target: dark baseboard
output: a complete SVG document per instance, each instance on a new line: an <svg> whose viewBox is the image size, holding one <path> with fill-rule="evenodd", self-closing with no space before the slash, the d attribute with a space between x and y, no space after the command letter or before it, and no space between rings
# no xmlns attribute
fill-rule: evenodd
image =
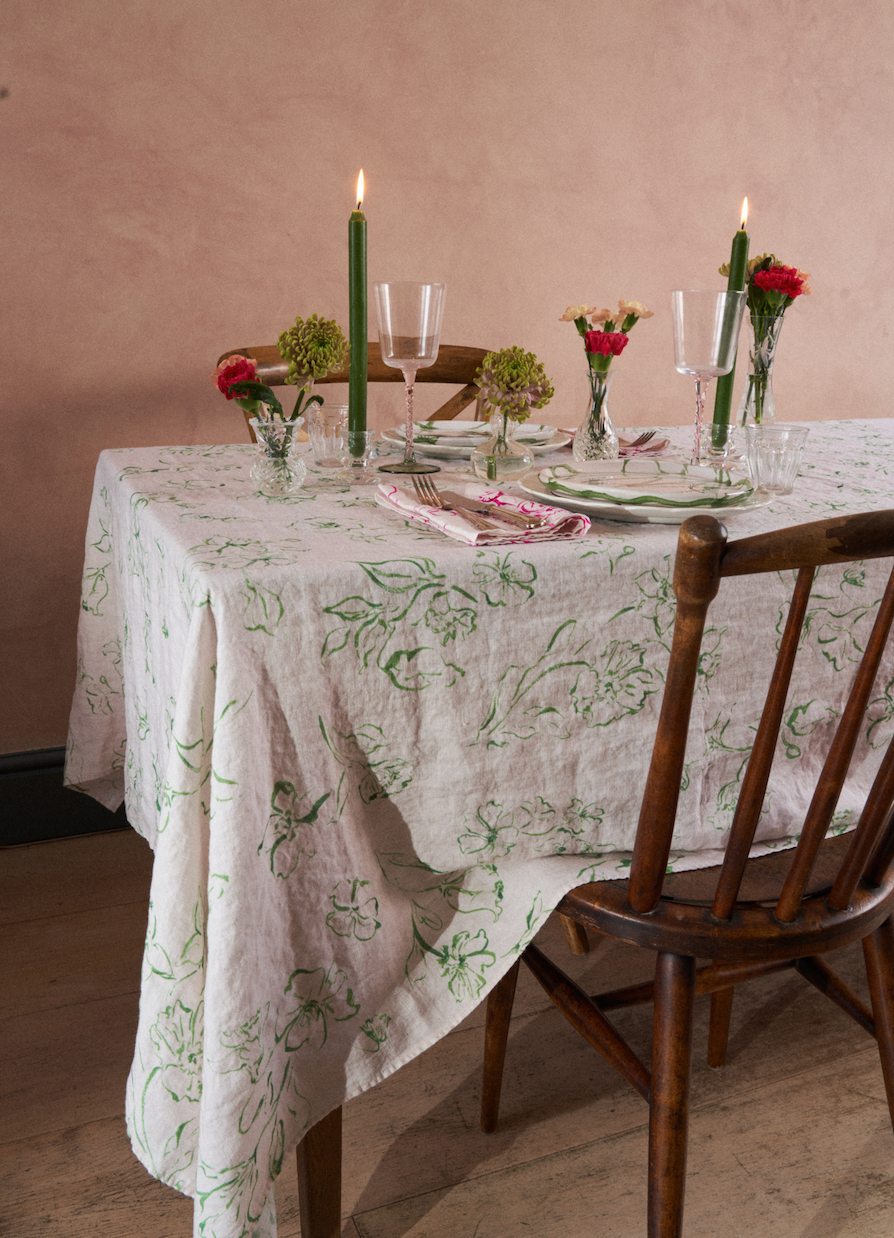
<svg viewBox="0 0 894 1238"><path fill-rule="evenodd" d="M80 835L129 828L123 806L116 812L112 812L87 795L63 787L63 772L65 749L60 747L21 753L0 754L0 846L14 846Z"/></svg>

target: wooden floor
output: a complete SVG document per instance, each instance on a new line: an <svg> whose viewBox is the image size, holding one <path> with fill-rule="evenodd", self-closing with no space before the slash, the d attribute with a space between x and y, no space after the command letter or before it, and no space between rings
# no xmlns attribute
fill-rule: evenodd
<svg viewBox="0 0 894 1238"><path fill-rule="evenodd" d="M151 1179L130 1152L123 1119L124 1089L136 1026L141 949L145 929L151 855L141 839L127 831L0 851L0 921L3 1007L0 1022L0 1236L15 1238L191 1238L192 1203ZM477 1128L482 1011L394 1077L345 1108L344 1238L643 1238L646 1106L565 1024L526 974L522 977L508 1059L501 1131L484 1137ZM894 1233L894 1146L874 1042L795 975L784 974L753 985L736 996L729 1067L717 1074L704 1067L706 1007L698 1006L687 1204L686 1238L892 1238ZM570 959L552 921L542 935L582 981L594 988L643 978L642 964L633 952L614 946L583 960ZM277 1189L280 1238L299 1236L294 1169L290 1166ZM650 1007L614 1016L637 1045L646 1046ZM848 950L842 966L863 992L859 951Z"/></svg>

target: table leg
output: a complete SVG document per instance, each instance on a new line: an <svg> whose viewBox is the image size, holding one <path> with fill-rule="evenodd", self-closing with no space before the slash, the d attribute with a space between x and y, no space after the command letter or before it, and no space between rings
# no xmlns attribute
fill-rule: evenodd
<svg viewBox="0 0 894 1238"><path fill-rule="evenodd" d="M297 1160L300 1222L302 1238L341 1238L341 1177L342 1109L338 1107L309 1130L297 1148Z"/></svg>

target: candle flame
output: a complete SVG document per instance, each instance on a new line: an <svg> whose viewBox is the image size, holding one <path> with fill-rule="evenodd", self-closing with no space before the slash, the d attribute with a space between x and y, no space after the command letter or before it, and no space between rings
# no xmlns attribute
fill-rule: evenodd
<svg viewBox="0 0 894 1238"><path fill-rule="evenodd" d="M745 229L747 223L748 213L748 201L747 196L743 200L741 222L741 230Z"/></svg>
<svg viewBox="0 0 894 1238"><path fill-rule="evenodd" d="M358 178L357 185L357 211L361 209L364 192L364 176L361 168Z"/></svg>

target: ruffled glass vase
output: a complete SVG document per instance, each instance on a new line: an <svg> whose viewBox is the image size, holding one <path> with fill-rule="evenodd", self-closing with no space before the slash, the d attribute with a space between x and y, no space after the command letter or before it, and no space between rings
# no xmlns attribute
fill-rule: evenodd
<svg viewBox="0 0 894 1238"><path fill-rule="evenodd" d="M751 315L752 337L749 348L749 366L746 385L737 413L738 426L772 423L775 419L775 407L772 385L772 376L779 336L784 319L784 315Z"/></svg>
<svg viewBox="0 0 894 1238"><path fill-rule="evenodd" d="M612 371L603 372L589 369L590 394L586 416L575 435L572 450L573 458L579 462L604 459L616 459L619 455L619 441L608 412L607 401L609 391L614 375Z"/></svg>
<svg viewBox="0 0 894 1238"><path fill-rule="evenodd" d="M519 423L500 410L492 411L489 421L491 437L471 452L471 463L473 471L478 477L490 481L506 481L515 479L530 471L534 463L533 453L525 446L515 441L515 436Z"/></svg>
<svg viewBox="0 0 894 1238"><path fill-rule="evenodd" d="M266 420L255 417L250 419L250 424L255 435L258 455L251 468L250 475L258 484L261 493L269 497L284 497L294 493L300 488L306 475L306 467L303 460L294 454L298 433L303 423L303 416L292 421Z"/></svg>

